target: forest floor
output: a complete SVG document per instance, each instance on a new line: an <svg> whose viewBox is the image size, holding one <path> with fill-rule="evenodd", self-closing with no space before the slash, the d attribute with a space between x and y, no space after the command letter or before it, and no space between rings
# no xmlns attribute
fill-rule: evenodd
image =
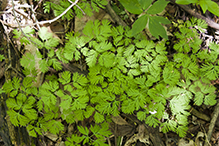
<svg viewBox="0 0 219 146"><path fill-rule="evenodd" d="M205 138L208 132L210 123L215 112L216 106L210 107L203 106L199 107L193 106L189 112L192 114L189 117L189 129L185 138L180 138L177 134L172 132L155 134L154 136L158 136L162 141L164 143L159 145L174 146L203 146L206 140ZM117 129L117 136L113 135L107 139L109 146L122 145L129 146L150 146L154 145L152 141L149 133L151 132L150 129L139 124L134 125L129 123L131 118L129 120L126 115L122 115L116 118L117 123L112 126L114 130ZM94 15L90 17L85 15L82 19L76 18L70 22L60 20L46 26L51 28L51 32L55 33L59 38L64 40L65 34L65 24L68 24L69 30L73 30L76 32L81 32L87 21L96 19L101 20L106 19L110 20L112 24L116 24L114 18L111 18L107 11L101 8L100 12L94 12ZM213 21L217 23L219 19L214 15L207 11L204 15L201 11L199 7L190 5L185 8L178 5L173 2L170 2L162 15L168 18L172 22L176 23L180 21L184 21L188 20L192 17L200 17L200 15ZM44 142L40 141L38 143L39 146L43 145L50 146L64 146L64 138L54 135L48 133L44 135ZM210 141L208 143L213 146L219 146L219 120L216 120ZM206 34L200 34L200 36L205 36L203 41L218 41L217 36L216 30L212 27L208 27ZM48 20L54 18L52 11L50 14L43 14L43 4L42 2L36 12L43 15L38 15L38 20ZM127 12L128 18L125 18L124 21L129 26L137 19L135 15L132 15ZM177 29L173 29L172 23L166 27L169 34L169 38L173 43L175 38L170 35L174 34ZM4 62L1 62L0 69L0 77L1 85L5 84L4 83ZM65 124L68 132L72 131L76 125L69 125ZM3 22L9 14L2 14L1 19ZM118 3L118 0L112 0L112 3ZM9 4L6 9L7 10L12 7ZM84 123L79 121L78 125L83 125ZM195 14L193 13L188 13L193 10L195 10ZM214 85L219 88L217 81ZM14 27L12 27L7 31L12 31ZM4 145L2 140L0 141L0 145ZM150 39L155 40L155 38L148 36ZM77 63L72 65L78 68ZM89 119L83 122L85 122L93 121ZM2 50L0 53L3 55L4 53ZM123 18L123 14L119 16ZM69 135L69 133L61 135ZM139 135L139 133L143 133L143 135ZM34 3L35 6L38 3ZM158 127L156 130L159 131ZM23 11L25 13L29 12Z"/></svg>

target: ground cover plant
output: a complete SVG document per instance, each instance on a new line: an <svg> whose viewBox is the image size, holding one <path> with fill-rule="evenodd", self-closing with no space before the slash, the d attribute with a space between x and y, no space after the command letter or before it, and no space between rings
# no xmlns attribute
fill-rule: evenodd
<svg viewBox="0 0 219 146"><path fill-rule="evenodd" d="M192 17L188 20L183 22L172 22L160 14L165 8L169 2L164 0L153 1L131 0L120 0L118 9L125 22L129 22L122 12L126 10L133 14L140 15L134 22L132 27L119 25L108 20L88 20L81 32L69 31L65 32L62 39L44 24L51 23L58 20L54 19L36 22L36 29L33 25L19 26L13 30L13 39L18 42L15 47L20 46L19 51L23 50L17 63L20 67L10 64L4 69L7 74L10 70L10 77L5 76L5 81L0 91L2 95L2 103L5 102L7 109L8 122L17 127L24 127L30 137L36 138L27 142L31 145L36 144L36 140L49 133L63 137L62 141L66 146L85 145L91 145L100 146L109 145L110 141L109 136L117 134L111 123L117 124L130 116L134 125L141 125L153 127L163 133L174 132L180 137L186 137L192 107L199 107L203 106L211 108L217 104L217 90L215 82L219 75L218 44L212 41L203 48L204 40L199 36L207 31L208 23L204 20ZM84 14L91 15L93 11L98 11L110 3L104 0L61 1L57 3L50 1L43 2L44 13L54 13L55 18L60 18L64 21L70 21L76 16L82 19ZM180 4L195 4L200 5L204 13L208 10L218 16L218 12L213 8L219 8L215 2L206 0L190 1L181 0L176 2ZM152 142L144 142L145 137L140 140L146 144L163 145L157 136ZM67 125L74 125L74 130L68 135L64 135ZM1 56L1 60L10 63L10 57L7 53ZM172 36L168 35L168 28L163 24L170 24L173 29ZM69 64L76 64L73 70L65 67ZM148 29L148 35L144 33L143 29ZM123 142L115 139L115 145L120 145L116 142ZM127 134L114 136L119 138ZM14 18L18 18L13 10ZM16 75L11 74L13 70ZM13 8L15 4L12 0ZM206 137L207 142L210 137Z"/></svg>

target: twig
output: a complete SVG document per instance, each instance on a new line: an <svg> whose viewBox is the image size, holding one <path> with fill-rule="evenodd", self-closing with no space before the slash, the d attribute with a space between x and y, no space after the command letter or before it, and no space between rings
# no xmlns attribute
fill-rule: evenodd
<svg viewBox="0 0 219 146"><path fill-rule="evenodd" d="M110 146L111 146L111 143L109 138L107 138L108 144Z"/></svg>
<svg viewBox="0 0 219 146"><path fill-rule="evenodd" d="M207 137L207 135L204 127L203 126L202 124L201 127L202 128L204 132L203 132L205 137ZM207 139L206 141L209 145L210 146L212 145L210 143Z"/></svg>
<svg viewBox="0 0 219 146"><path fill-rule="evenodd" d="M82 11L83 15L87 14L76 4L76 7L80 9Z"/></svg>
<svg viewBox="0 0 219 146"><path fill-rule="evenodd" d="M38 21L35 15L35 9L33 9L33 5L31 5L31 10L33 14L32 13L33 21L38 22ZM38 29L40 30L40 28L39 24L36 24Z"/></svg>
<svg viewBox="0 0 219 146"><path fill-rule="evenodd" d="M38 7L40 3L42 3L43 0L40 0L34 9L35 12Z"/></svg>
<svg viewBox="0 0 219 146"><path fill-rule="evenodd" d="M211 138L214 127L218 117L219 113L219 102L218 102L214 110L212 118L210 123L209 128L206 139L204 146L209 146L209 142Z"/></svg>
<svg viewBox="0 0 219 146"><path fill-rule="evenodd" d="M77 9L78 7L82 12L84 16L85 14L85 12L76 4ZM71 3L74 3L70 0L67 0Z"/></svg>
<svg viewBox="0 0 219 146"><path fill-rule="evenodd" d="M128 11L125 9L125 11L132 23L134 23L134 20ZM139 16L140 16L140 15L139 14Z"/></svg>
<svg viewBox="0 0 219 146"><path fill-rule="evenodd" d="M79 0L77 0L69 6L64 12L55 18L51 20L43 21L35 23L36 24L38 24L43 25L43 24L55 22L57 20L67 13L73 6L77 4Z"/></svg>
<svg viewBox="0 0 219 146"><path fill-rule="evenodd" d="M176 4L179 6L191 15L197 18L202 19L206 21L208 25L209 26L217 30L219 30L219 24L218 24L210 19L205 17L191 9L187 6L185 5L180 5ZM169 0L174 3L175 3L175 0Z"/></svg>
<svg viewBox="0 0 219 146"><path fill-rule="evenodd" d="M14 8L15 11L21 15L23 15L27 20L28 18L28 14L24 13L25 12L20 11L16 8Z"/></svg>

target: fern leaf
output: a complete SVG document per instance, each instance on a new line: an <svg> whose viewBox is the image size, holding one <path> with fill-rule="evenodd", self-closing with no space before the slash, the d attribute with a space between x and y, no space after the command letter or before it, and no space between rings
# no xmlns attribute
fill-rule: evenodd
<svg viewBox="0 0 219 146"><path fill-rule="evenodd" d="M152 125L155 129L156 125L157 127L160 122L153 116L153 115L150 115L146 118L145 123L152 127Z"/></svg>
<svg viewBox="0 0 219 146"><path fill-rule="evenodd" d="M166 122L161 124L162 129L161 130L162 132L167 133L168 131L172 131L175 132L177 127L177 122L173 120L167 120Z"/></svg>
<svg viewBox="0 0 219 146"><path fill-rule="evenodd" d="M139 49L135 51L134 54L134 55L137 60L138 61L144 62L142 61L144 61L144 57L147 55L150 55L146 52L148 51L143 50L139 50Z"/></svg>
<svg viewBox="0 0 219 146"><path fill-rule="evenodd" d="M155 48L157 53L164 55L165 55L169 52L166 51L165 42L166 41L161 41L160 43L156 44L156 47Z"/></svg>
<svg viewBox="0 0 219 146"><path fill-rule="evenodd" d="M164 82L171 85L175 85L179 82L180 76L180 75L179 71L174 68L173 65L174 64L166 64L165 68L164 66L163 74Z"/></svg>
<svg viewBox="0 0 219 146"><path fill-rule="evenodd" d="M181 114L177 114L176 116L177 122L178 124L183 125L187 125L188 123L188 119L186 118L189 118L185 115Z"/></svg>
<svg viewBox="0 0 219 146"><path fill-rule="evenodd" d="M212 93L213 94L206 95L204 99L204 104L207 105L213 106L214 105L217 103L216 98L216 94Z"/></svg>
<svg viewBox="0 0 219 146"><path fill-rule="evenodd" d="M127 58L126 67L135 68L137 68L139 65L137 62L136 58L134 56L130 56L128 57Z"/></svg>
<svg viewBox="0 0 219 146"><path fill-rule="evenodd" d="M134 112L135 108L135 102L133 100L129 99L128 99L124 101L123 100L122 107L121 108L124 113L130 114Z"/></svg>
<svg viewBox="0 0 219 146"><path fill-rule="evenodd" d="M29 77L25 77L23 80L22 85L23 83L24 88L28 88L32 86L33 78Z"/></svg>
<svg viewBox="0 0 219 146"><path fill-rule="evenodd" d="M49 90L40 88L39 93L39 95L37 96L41 97L42 100L44 104L46 104L49 108L49 106L54 105L56 104L57 100L56 96L52 94ZM42 103L40 106L42 107Z"/></svg>
<svg viewBox="0 0 219 146"><path fill-rule="evenodd" d="M61 64L56 58L53 58L49 60L48 63L49 64L51 65L52 64L54 69L57 70L57 71L62 69L62 65Z"/></svg>
<svg viewBox="0 0 219 146"><path fill-rule="evenodd" d="M43 107L43 101L41 100L40 99L37 103L37 107L39 111L42 111Z"/></svg>
<svg viewBox="0 0 219 146"><path fill-rule="evenodd" d="M57 90L59 87L59 83L56 81L48 81L50 82L45 82L42 86L43 88L49 90L53 92Z"/></svg>
<svg viewBox="0 0 219 146"><path fill-rule="evenodd" d="M58 38L53 37L49 38L47 41L46 40L44 45L46 49L50 50L58 45L60 40Z"/></svg>
<svg viewBox="0 0 219 146"><path fill-rule="evenodd" d="M17 30L18 29L13 29L13 34L14 32L15 36L13 36L13 38L18 39L21 35L22 32Z"/></svg>
<svg viewBox="0 0 219 146"><path fill-rule="evenodd" d="M217 77L218 79L219 66L215 66L212 64L208 64L210 63L206 64L203 64L202 68L200 70L204 77L206 77L210 80L216 80Z"/></svg>
<svg viewBox="0 0 219 146"><path fill-rule="evenodd" d="M84 120L85 116L84 118L84 110L75 110L74 112L74 116L76 121L80 121Z"/></svg>
<svg viewBox="0 0 219 146"><path fill-rule="evenodd" d="M96 123L100 123L104 121L105 119L103 115L96 111L94 115L94 119Z"/></svg>
<svg viewBox="0 0 219 146"><path fill-rule="evenodd" d="M161 103L158 103L154 105L155 110L156 108L155 112L156 110L155 116L159 119L161 119L163 116L165 110L165 106Z"/></svg>
<svg viewBox="0 0 219 146"><path fill-rule="evenodd" d="M65 71L63 72L58 76L60 76L58 80L60 81L58 82L60 82L64 85L70 82L71 80L71 75L69 71Z"/></svg>
<svg viewBox="0 0 219 146"><path fill-rule="evenodd" d="M18 90L12 90L14 91L10 92L9 96L11 97L15 97L18 93Z"/></svg>
<svg viewBox="0 0 219 146"><path fill-rule="evenodd" d="M92 108L94 107L88 105L86 108L86 110L84 114L85 118L88 118L94 113L95 109L96 108Z"/></svg>
<svg viewBox="0 0 219 146"><path fill-rule="evenodd" d="M134 50L135 50L135 46L131 44L131 45L128 46L124 52L124 56L127 57L133 54Z"/></svg>
<svg viewBox="0 0 219 146"><path fill-rule="evenodd" d="M73 87L69 84L68 84L64 86L64 90L66 90L70 92L74 91L73 90Z"/></svg>
<svg viewBox="0 0 219 146"><path fill-rule="evenodd" d="M12 81L13 87L15 90L19 88L20 86L20 79L16 77L14 77Z"/></svg>
<svg viewBox="0 0 219 146"><path fill-rule="evenodd" d="M69 109L71 105L72 101L72 100L71 96L67 95L65 95L61 98L61 102L59 106L63 109Z"/></svg>
<svg viewBox="0 0 219 146"><path fill-rule="evenodd" d="M108 86L107 90L118 95L119 94L123 92L123 90L121 90L120 86L120 82L118 81L114 81L116 82L110 83L109 82Z"/></svg>
<svg viewBox="0 0 219 146"><path fill-rule="evenodd" d="M29 69L29 70L33 70L35 67L35 59L34 55L29 52L25 53L25 55L21 58L20 62L22 66Z"/></svg>
<svg viewBox="0 0 219 146"><path fill-rule="evenodd" d="M16 96L17 100L24 102L25 102L27 98L25 94L19 93L17 97Z"/></svg>
<svg viewBox="0 0 219 146"><path fill-rule="evenodd" d="M100 53L103 53L107 51L112 49L112 47L113 47L111 43L106 43L108 42L104 41L100 43L94 42L92 43L95 50Z"/></svg>
<svg viewBox="0 0 219 146"><path fill-rule="evenodd" d="M104 102L103 102L100 104L99 104L95 107L97 111L98 110L100 113L107 114L111 114L112 108L111 107L111 103L106 101Z"/></svg>
<svg viewBox="0 0 219 146"><path fill-rule="evenodd" d="M53 7L55 16L58 16L62 14L70 5L70 3L66 1L60 1L60 4L58 5L54 5ZM66 14L62 16L62 20L63 19L65 18L69 20L70 19L72 19L73 15L72 17L73 12L71 8Z"/></svg>
<svg viewBox="0 0 219 146"><path fill-rule="evenodd" d="M145 111L141 111L137 112L137 118L141 121L145 120L148 113L149 115L149 113L146 109Z"/></svg>
<svg viewBox="0 0 219 146"><path fill-rule="evenodd" d="M39 62L40 67L39 65L40 69L40 71L43 71L41 72L46 73L48 70L48 65L45 59L41 60Z"/></svg>
<svg viewBox="0 0 219 146"><path fill-rule="evenodd" d="M65 58L66 59L70 61L73 59L74 55L74 53L76 50L75 46L73 47L66 45L64 50L63 55Z"/></svg>
<svg viewBox="0 0 219 146"><path fill-rule="evenodd" d="M188 127L184 126L178 126L176 130L177 134L181 137L182 137L186 136L186 132L188 129Z"/></svg>
<svg viewBox="0 0 219 146"><path fill-rule="evenodd" d="M72 134L71 138L69 137L68 136L66 142L65 140L65 145L68 146L79 146L81 145L77 143L81 143L84 138L85 137L82 137Z"/></svg>
<svg viewBox="0 0 219 146"><path fill-rule="evenodd" d="M20 114L19 115L18 113L17 118L19 122L19 125L24 126L26 126L30 121L27 117Z"/></svg>
<svg viewBox="0 0 219 146"><path fill-rule="evenodd" d="M96 85L99 83L103 83L104 79L105 78L101 75L91 75L93 76L89 76L89 80L91 84Z"/></svg>
<svg viewBox="0 0 219 146"><path fill-rule="evenodd" d="M92 50L91 49L88 53L88 57L86 59L87 65L90 67L92 67L96 64L97 60L98 53L96 51Z"/></svg>
<svg viewBox="0 0 219 146"><path fill-rule="evenodd" d="M128 75L132 77L135 76L137 76L141 75L142 72L138 69L131 69L128 71Z"/></svg>
<svg viewBox="0 0 219 146"><path fill-rule="evenodd" d="M97 137L99 138L103 137L101 138L107 137L111 135L111 132L109 130L109 124L106 122L105 122L101 124L101 126L96 125L92 126L92 124L90 128L91 132Z"/></svg>
<svg viewBox="0 0 219 146"><path fill-rule="evenodd" d="M32 126L30 123L27 127L28 134L31 136L36 138L37 136L37 135L36 131L35 131L33 126Z"/></svg>
<svg viewBox="0 0 219 146"><path fill-rule="evenodd" d="M87 127L85 127L85 128L81 126L77 126L77 127L79 131L79 132L87 136L89 135L89 131Z"/></svg>
<svg viewBox="0 0 219 146"><path fill-rule="evenodd" d="M59 121L53 120L51 120L47 122L46 125L46 126L52 134L58 134L59 132L64 130L64 125Z"/></svg>
<svg viewBox="0 0 219 146"><path fill-rule="evenodd" d="M13 90L13 86L12 81L8 81L6 82L5 82L3 86L3 90L7 93L9 93Z"/></svg>
<svg viewBox="0 0 219 146"><path fill-rule="evenodd" d="M91 38L89 39L91 40L94 36L93 31L94 30L90 29L94 27L94 25L92 21L88 21L85 26L83 30L83 33Z"/></svg>
<svg viewBox="0 0 219 146"><path fill-rule="evenodd" d="M188 103L190 102L185 101L185 98L182 98L181 95L177 95L179 96L175 96L170 100L170 104L171 110L174 115L182 113L183 114L189 114L185 111L188 110L190 107Z"/></svg>
<svg viewBox="0 0 219 146"><path fill-rule="evenodd" d="M36 120L38 118L37 113L37 111L36 110L24 107L23 106L22 111L23 111L25 115L29 120L28 122L32 120Z"/></svg>
<svg viewBox="0 0 219 146"><path fill-rule="evenodd" d="M77 74L79 73L77 72L73 74L72 81L81 85L82 86L86 86L88 82L87 78L85 76Z"/></svg>
<svg viewBox="0 0 219 146"><path fill-rule="evenodd" d="M17 118L19 114L20 113L18 113L13 110L8 110L7 113L9 115L11 123L15 126L18 126L19 124L18 118Z"/></svg>
<svg viewBox="0 0 219 146"><path fill-rule="evenodd" d="M146 76L142 76L135 78L134 83L135 81L136 85L137 83L140 88L145 88L146 84Z"/></svg>
<svg viewBox="0 0 219 146"><path fill-rule="evenodd" d="M91 95L97 95L95 94L102 91L102 88L98 86L94 85L90 85L89 87L88 85L88 93Z"/></svg>
<svg viewBox="0 0 219 146"><path fill-rule="evenodd" d="M58 58L60 60L64 63L68 63L68 59L64 57L66 56L64 55L66 55L64 51L63 50L65 49L60 48L56 51L56 55Z"/></svg>
<svg viewBox="0 0 219 146"><path fill-rule="evenodd" d="M116 61L115 60L115 55L114 54L109 52L104 52L106 53L101 54L99 60L98 60L100 64L101 65L107 68L109 68L115 66Z"/></svg>
<svg viewBox="0 0 219 146"><path fill-rule="evenodd" d="M73 111L79 109L84 109L87 105L88 100L89 102L89 97L87 96L83 96L81 97L80 97L74 100L72 104L70 105L73 107L71 107Z"/></svg>

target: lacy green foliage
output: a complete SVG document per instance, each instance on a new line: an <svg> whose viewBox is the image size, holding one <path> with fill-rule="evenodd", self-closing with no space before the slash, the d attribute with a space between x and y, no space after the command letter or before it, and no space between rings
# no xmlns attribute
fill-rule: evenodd
<svg viewBox="0 0 219 146"><path fill-rule="evenodd" d="M148 27L150 32L154 37L159 38L159 36L164 37L162 38L168 39L166 31L162 25L160 24L169 24L170 22L169 20L159 16L153 16L155 15L162 12L165 8L166 6L169 2L165 0L159 0L152 4L153 0L119 0L126 9L130 12L134 14L141 14L139 18L135 21L132 28L129 33L130 36L133 36L137 34L143 30L146 26Z"/></svg>
<svg viewBox="0 0 219 146"><path fill-rule="evenodd" d="M60 60L66 63L72 60L79 60L84 57L89 68L89 72L87 76L76 73L72 73L65 71L59 74L59 77L54 76L47 76L45 82L38 88L32 86L33 77L25 77L22 82L17 78L4 84L3 91L10 95L6 102L8 107L8 112L11 122L16 126L26 126L30 135L35 137L42 134L47 131L55 134L60 132L65 128L61 120L71 123L81 121L92 116L96 124L90 128L77 126L80 133L75 133L67 139L66 145L80 145L80 143L92 145L104 145L104 137L109 137L108 125L105 121L110 118L111 115L116 116L122 112L128 114L136 114L138 119L153 127L159 126L163 132L172 131L178 133L182 137L186 135L190 105L188 104L192 101L198 106L203 104L211 106L216 103L215 88L210 82L216 79L219 73L218 62L218 45L212 43L208 49L201 49L200 46L202 42L198 36L197 30L203 30L206 26L201 20L193 19L184 24L180 24L179 31L175 35L178 39L173 47L177 51L172 55L168 55L165 45L165 40L156 43L146 40L143 36L138 35L134 38L128 37L127 32L121 26L113 28L107 20L101 21L89 21L84 28L82 36L77 35L73 36L73 32L66 35L67 40L64 47L60 48L43 62L47 64L51 60ZM46 48L48 52L52 51L52 46L49 42L53 40L57 41L50 35L44 27L39 33L40 38L37 42ZM22 60L25 62L28 56L24 56ZM19 36L19 32L15 30L16 36ZM57 70L60 69L54 65L53 67ZM26 63L21 63L24 67ZM49 64L44 67L48 68ZM36 69L33 67L32 72Z"/></svg>
<svg viewBox="0 0 219 146"><path fill-rule="evenodd" d="M65 142L66 146L81 146L77 143L81 143L86 144L86 143L90 145L97 146L108 146L108 144L105 144L105 137L106 137L110 136L111 132L108 131L108 124L105 122L100 125L101 126L97 125L92 126L88 129L89 128L85 127L86 128L79 126L78 127L79 132L83 134L83 136L78 136L74 134L70 137L66 139L68 140ZM93 134L90 134L91 133Z"/></svg>
<svg viewBox="0 0 219 146"><path fill-rule="evenodd" d="M30 35L35 33L34 29L29 28L28 26L24 28L23 31L27 36L30 39L28 39L22 35L22 32L15 29L13 31L14 35L15 34L14 38L19 39L20 39L21 44L32 44L31 48L29 48L27 47L28 52L23 56L22 57L20 61L21 64L24 68L24 74L26 75L30 74L37 75L37 69L39 69L44 73L48 71L48 67L51 66L56 70L61 70L62 68L61 63L58 61L56 56L53 55L55 55L54 48L58 45L60 40L58 38L54 37L52 33L48 32L48 30L46 27L42 27L39 31L38 34L40 39L38 39ZM48 55L45 59L44 56L37 50L40 49L44 49L48 54ZM37 68L35 67L38 66ZM37 61L37 65L36 63Z"/></svg>
<svg viewBox="0 0 219 146"><path fill-rule="evenodd" d="M201 6L203 13L207 12L205 11L208 10L212 13L218 16L219 16L219 7L217 3L213 1L209 0L176 0L176 3L186 5L193 3L191 4L196 4Z"/></svg>

